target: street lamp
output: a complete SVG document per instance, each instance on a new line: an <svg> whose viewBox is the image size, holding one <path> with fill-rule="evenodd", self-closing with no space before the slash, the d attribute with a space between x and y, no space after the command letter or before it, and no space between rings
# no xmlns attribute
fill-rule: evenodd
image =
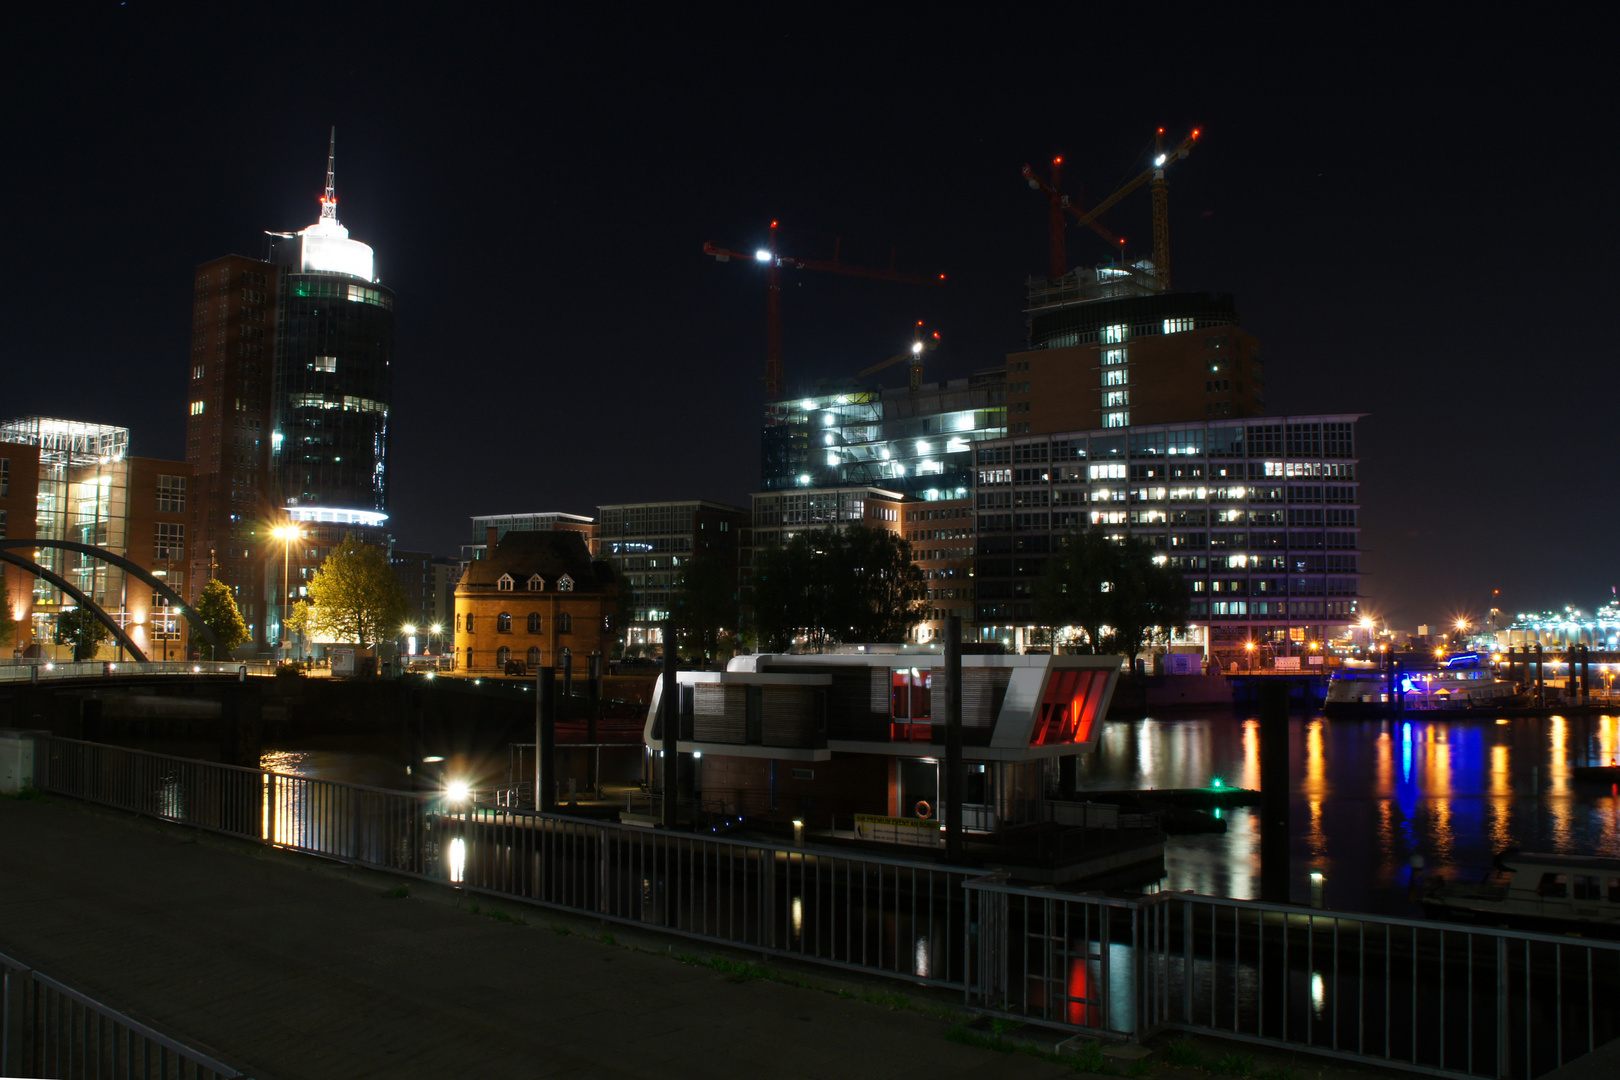
<svg viewBox="0 0 1620 1080"><path fill-rule="evenodd" d="M1246 651L1248 668L1249 673L1253 673L1255 643L1252 639L1246 642L1244 647Z"/></svg>
<svg viewBox="0 0 1620 1080"><path fill-rule="evenodd" d="M282 525L272 529L272 535L283 540L284 548L284 563L283 586L281 601L280 635L284 662L290 643L286 626L286 620L288 609L288 594L290 551L290 541L294 538L302 538L298 527L291 525Z"/></svg>
<svg viewBox="0 0 1620 1080"><path fill-rule="evenodd" d="M429 646L431 652L432 644L432 640L434 636L440 636L441 640L441 651L442 649L442 624L438 623L433 623L429 629Z"/></svg>

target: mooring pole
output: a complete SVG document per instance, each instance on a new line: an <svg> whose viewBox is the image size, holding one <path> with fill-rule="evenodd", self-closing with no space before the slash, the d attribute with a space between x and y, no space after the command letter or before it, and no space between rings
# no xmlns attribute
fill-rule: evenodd
<svg viewBox="0 0 1620 1080"><path fill-rule="evenodd" d="M586 742L591 745L591 755L588 760L591 771L590 780L590 789L600 796L600 747L596 746L602 709L603 675L603 657L601 651L594 651L589 656L589 677L587 691L587 725Z"/></svg>
<svg viewBox="0 0 1620 1080"><path fill-rule="evenodd" d="M536 758L535 803L537 811L546 812L555 811L556 750L555 745L557 710L555 670L553 666L541 666L537 671L536 702Z"/></svg>
<svg viewBox="0 0 1620 1080"><path fill-rule="evenodd" d="M945 619L944 673L946 738L945 764L946 780L945 818L947 859L960 860L964 853L963 818L963 797L966 785L966 771L963 751L962 706L961 618L955 614Z"/></svg>
<svg viewBox="0 0 1620 1080"><path fill-rule="evenodd" d="M666 621L663 627L663 664L661 702L662 726L661 736L662 764L661 774L662 798L661 825L667 829L675 829L677 822L678 779L678 744L680 720L680 699L677 675L677 653L674 621Z"/></svg>

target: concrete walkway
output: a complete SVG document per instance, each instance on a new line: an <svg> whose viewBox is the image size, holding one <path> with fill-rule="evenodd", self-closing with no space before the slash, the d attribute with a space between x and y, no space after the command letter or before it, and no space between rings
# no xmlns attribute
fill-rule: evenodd
<svg viewBox="0 0 1620 1080"><path fill-rule="evenodd" d="M0 950L259 1077L280 1080L374 1077L825 1077L916 1078L1073 1076L1065 1066L948 1042L946 1020L765 980L743 981L648 951L668 941L518 905L500 906L529 920L522 926L473 914L455 890L411 882L408 900L383 896L402 880L57 800L46 803L0 798ZM873 982L873 988L904 992L904 985ZM585 938L614 933L617 946Z"/></svg>

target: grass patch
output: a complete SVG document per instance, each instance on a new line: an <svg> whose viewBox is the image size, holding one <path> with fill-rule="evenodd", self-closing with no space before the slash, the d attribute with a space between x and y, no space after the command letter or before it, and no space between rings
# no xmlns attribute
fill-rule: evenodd
<svg viewBox="0 0 1620 1080"><path fill-rule="evenodd" d="M866 990L860 993L859 997L863 1002L895 1010L903 1010L910 1009L913 1004L912 999L907 995L895 992Z"/></svg>
<svg viewBox="0 0 1620 1080"><path fill-rule="evenodd" d="M33 786L23 786L16 794L4 796L17 801L30 801L44 803L52 802L49 798Z"/></svg>
<svg viewBox="0 0 1620 1080"><path fill-rule="evenodd" d="M410 894L408 886L400 885L383 891L381 895L385 898L396 899L401 899L408 898Z"/></svg>
<svg viewBox="0 0 1620 1080"><path fill-rule="evenodd" d="M568 926L561 924L551 924L549 928L554 933L560 936L569 936L573 931Z"/></svg>
<svg viewBox="0 0 1620 1080"><path fill-rule="evenodd" d="M953 1025L945 1034L948 1041L1001 1053L1017 1054L1070 1067L1075 1071L1105 1074L1117 1074L1097 1043L1088 1043L1071 1052L1062 1053L1048 1050L1028 1043L1010 1041L1003 1037L1004 1032L1023 1025L1002 1021L1007 1026L997 1031L992 1020L992 1033L977 1031L960 1022Z"/></svg>
<svg viewBox="0 0 1620 1080"><path fill-rule="evenodd" d="M514 915L497 908L490 908L484 914L493 920L516 925L527 925L526 919L521 915Z"/></svg>
<svg viewBox="0 0 1620 1080"><path fill-rule="evenodd" d="M1199 1068L1206 1068L1205 1058L1194 1045L1184 1040L1171 1040L1163 1048L1162 1055L1165 1062L1171 1066Z"/></svg>
<svg viewBox="0 0 1620 1080"><path fill-rule="evenodd" d="M1150 1076L1154 1070L1147 1057L1136 1058L1126 1070L1126 1076L1137 1078Z"/></svg>
<svg viewBox="0 0 1620 1080"><path fill-rule="evenodd" d="M617 942L615 936L610 932L603 932L598 939L601 943L611 946L616 946Z"/></svg>
<svg viewBox="0 0 1620 1080"><path fill-rule="evenodd" d="M1252 1056L1227 1053L1216 1059L1210 1067L1212 1072L1239 1077L1248 1077L1253 1076L1256 1070L1255 1062Z"/></svg>

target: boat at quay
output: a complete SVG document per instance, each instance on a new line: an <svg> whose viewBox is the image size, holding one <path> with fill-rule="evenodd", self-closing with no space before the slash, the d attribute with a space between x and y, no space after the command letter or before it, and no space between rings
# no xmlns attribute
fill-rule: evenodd
<svg viewBox="0 0 1620 1080"><path fill-rule="evenodd" d="M1414 656L1395 671L1372 668L1344 669L1332 673L1322 712L1329 718L1382 715L1398 708L1408 712L1444 711L1497 715L1504 709L1521 709L1529 705L1529 698L1520 686L1499 676L1490 662L1479 654L1470 652L1437 659Z"/></svg>
<svg viewBox="0 0 1620 1080"><path fill-rule="evenodd" d="M1483 881L1474 883L1436 878L1426 891L1421 904L1430 915L1518 924L1558 930L1620 930L1620 859L1588 855L1524 852L1512 848L1501 853Z"/></svg>

